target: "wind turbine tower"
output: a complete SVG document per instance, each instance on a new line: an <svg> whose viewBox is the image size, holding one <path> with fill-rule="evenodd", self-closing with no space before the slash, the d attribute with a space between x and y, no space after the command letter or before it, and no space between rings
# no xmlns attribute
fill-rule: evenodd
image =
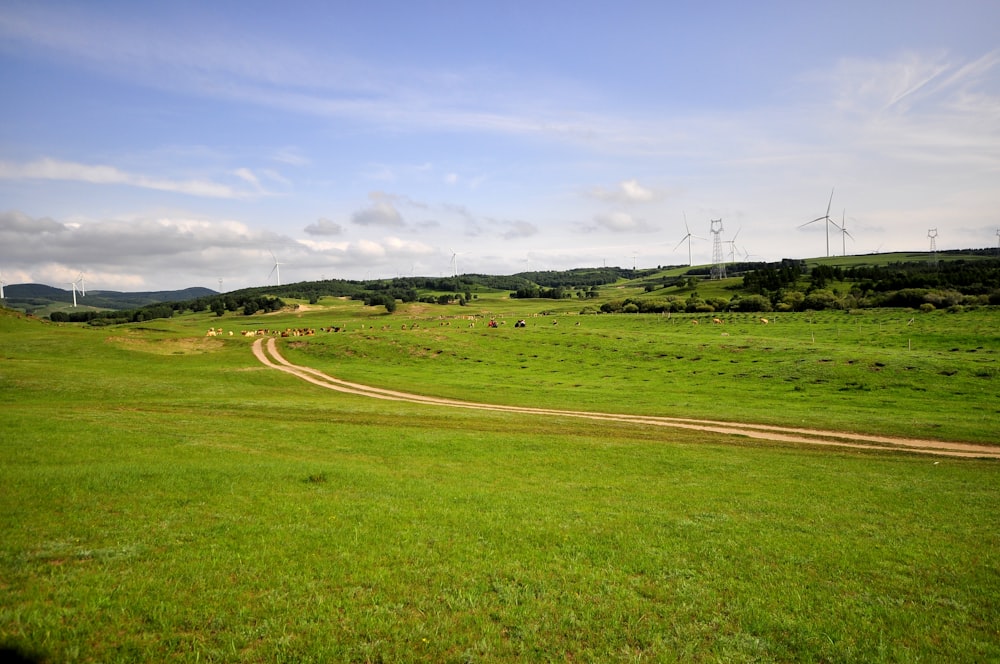
<svg viewBox="0 0 1000 664"><path fill-rule="evenodd" d="M830 226L831 224L839 229L835 222L834 223L830 217L830 211L832 204L832 198L834 193L834 189L831 189L831 194L828 203L826 214L822 216L800 225L799 229L819 221L825 221L826 231L826 256L830 257Z"/></svg>
<svg viewBox="0 0 1000 664"><path fill-rule="evenodd" d="M740 227L734 235L732 239L724 242L726 244L730 244L730 263L736 263L736 249L737 249L735 241L738 236L741 229Z"/></svg>
<svg viewBox="0 0 1000 664"><path fill-rule="evenodd" d="M2 272L0 272L0 299L4 299L5 297L3 288L6 284L6 283L3 278ZM1000 231L998 231L998 236L1000 236Z"/></svg>
<svg viewBox="0 0 1000 664"><path fill-rule="evenodd" d="M77 281L73 281L68 283L71 287L72 295L72 305L75 309L77 306L76 287Z"/></svg>
<svg viewBox="0 0 1000 664"><path fill-rule="evenodd" d="M996 234L998 238L997 253L999 256L1000 254L1000 228L996 229ZM0 297L2 297L2 289L0 289Z"/></svg>
<svg viewBox="0 0 1000 664"><path fill-rule="evenodd" d="M271 254L274 261L274 266L268 276L270 277L270 274L274 274L276 278L276 285L280 287L280 269L279 267L281 264L277 259L273 253L269 250Z"/></svg>
<svg viewBox="0 0 1000 664"><path fill-rule="evenodd" d="M842 215L842 223L840 226L840 230L842 234L842 247L843 255L846 256L846 237L851 237L852 241L854 240L853 236L847 231L846 226L846 208Z"/></svg>
<svg viewBox="0 0 1000 664"><path fill-rule="evenodd" d="M726 277L724 253L722 245L721 234L724 229L721 218L716 220L710 220L710 231L713 236L713 266L711 270L711 278L714 280L722 279Z"/></svg>
<svg viewBox="0 0 1000 664"><path fill-rule="evenodd" d="M705 239L698 236L695 236L691 233L686 220L686 213L684 213L684 219L686 234L680 241L673 251L676 251L686 240L688 244L689 256L689 267L693 264L692 259L691 240L693 237L699 239ZM998 235L1000 235L1000 230L998 230Z"/></svg>
<svg viewBox="0 0 1000 664"><path fill-rule="evenodd" d="M458 274L457 263L457 257L461 253L452 250L451 264L454 278L457 278Z"/></svg>

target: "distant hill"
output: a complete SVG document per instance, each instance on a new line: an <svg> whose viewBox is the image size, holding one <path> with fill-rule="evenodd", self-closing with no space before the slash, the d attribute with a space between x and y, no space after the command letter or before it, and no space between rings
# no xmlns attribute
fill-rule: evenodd
<svg viewBox="0 0 1000 664"><path fill-rule="evenodd" d="M183 301L216 295L216 291L207 288L196 287L179 290L139 292L122 292L102 290L88 290L85 296L77 293L77 308L107 310L131 310L158 303ZM73 299L72 291L41 284L13 284L4 286L5 299L1 302L5 307L31 313L45 313L49 311L62 309L72 305Z"/></svg>

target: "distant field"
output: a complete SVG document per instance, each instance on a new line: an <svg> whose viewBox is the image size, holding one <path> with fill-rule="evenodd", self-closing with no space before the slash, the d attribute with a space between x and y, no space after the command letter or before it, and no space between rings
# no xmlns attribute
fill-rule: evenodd
<svg viewBox="0 0 1000 664"><path fill-rule="evenodd" d="M469 307L402 307L391 316L346 300L324 300L313 310L254 317L195 315L111 328L45 324L0 314L0 533L0 640L59 662L324 661L992 661L1000 658L999 464L992 462L769 444L734 436L498 413L463 411L330 393L258 364L241 329L343 326L347 331L281 340L287 357L358 382L497 403L787 422L997 443L998 311L782 314L765 326L752 316L698 316L578 316L579 303L515 302L485 293ZM506 326L487 330L481 312L503 313ZM209 325L227 331L222 337L205 337Z"/></svg>

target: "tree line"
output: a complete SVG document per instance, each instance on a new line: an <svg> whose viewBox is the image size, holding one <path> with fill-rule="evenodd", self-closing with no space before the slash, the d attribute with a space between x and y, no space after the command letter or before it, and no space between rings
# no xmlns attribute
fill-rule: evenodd
<svg viewBox="0 0 1000 664"><path fill-rule="evenodd" d="M156 319L170 318L179 313L186 311L198 312L211 311L220 317L227 312L241 313L248 316L256 313L277 311L285 306L284 301L276 297L245 294L226 294L209 297L201 297L187 301L155 304L131 310L96 311L92 310L67 312L63 311L54 311L48 315L53 322L78 322L98 326L140 322Z"/></svg>

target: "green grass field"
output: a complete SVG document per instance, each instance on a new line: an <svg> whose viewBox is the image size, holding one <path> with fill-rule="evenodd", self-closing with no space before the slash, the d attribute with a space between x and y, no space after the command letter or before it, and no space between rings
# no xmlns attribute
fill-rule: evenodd
<svg viewBox="0 0 1000 664"><path fill-rule="evenodd" d="M523 303L484 293L471 307L401 307L392 317L339 299L311 311L260 317L194 315L118 328L58 326L0 314L0 528L0 640L53 662L222 661L276 662L725 661L988 661L1000 659L1000 466L995 462L754 442L743 437L380 401L323 390L257 364L240 329L344 325L346 332L282 340L287 358L357 382L495 403L795 424L989 443L997 442L998 312L985 308L959 313L782 314L768 325L729 314L722 326L684 316L576 316L580 303ZM503 312L507 325L493 331L458 316ZM238 333L206 339L209 325ZM514 317L528 317L528 328L513 329Z"/></svg>

